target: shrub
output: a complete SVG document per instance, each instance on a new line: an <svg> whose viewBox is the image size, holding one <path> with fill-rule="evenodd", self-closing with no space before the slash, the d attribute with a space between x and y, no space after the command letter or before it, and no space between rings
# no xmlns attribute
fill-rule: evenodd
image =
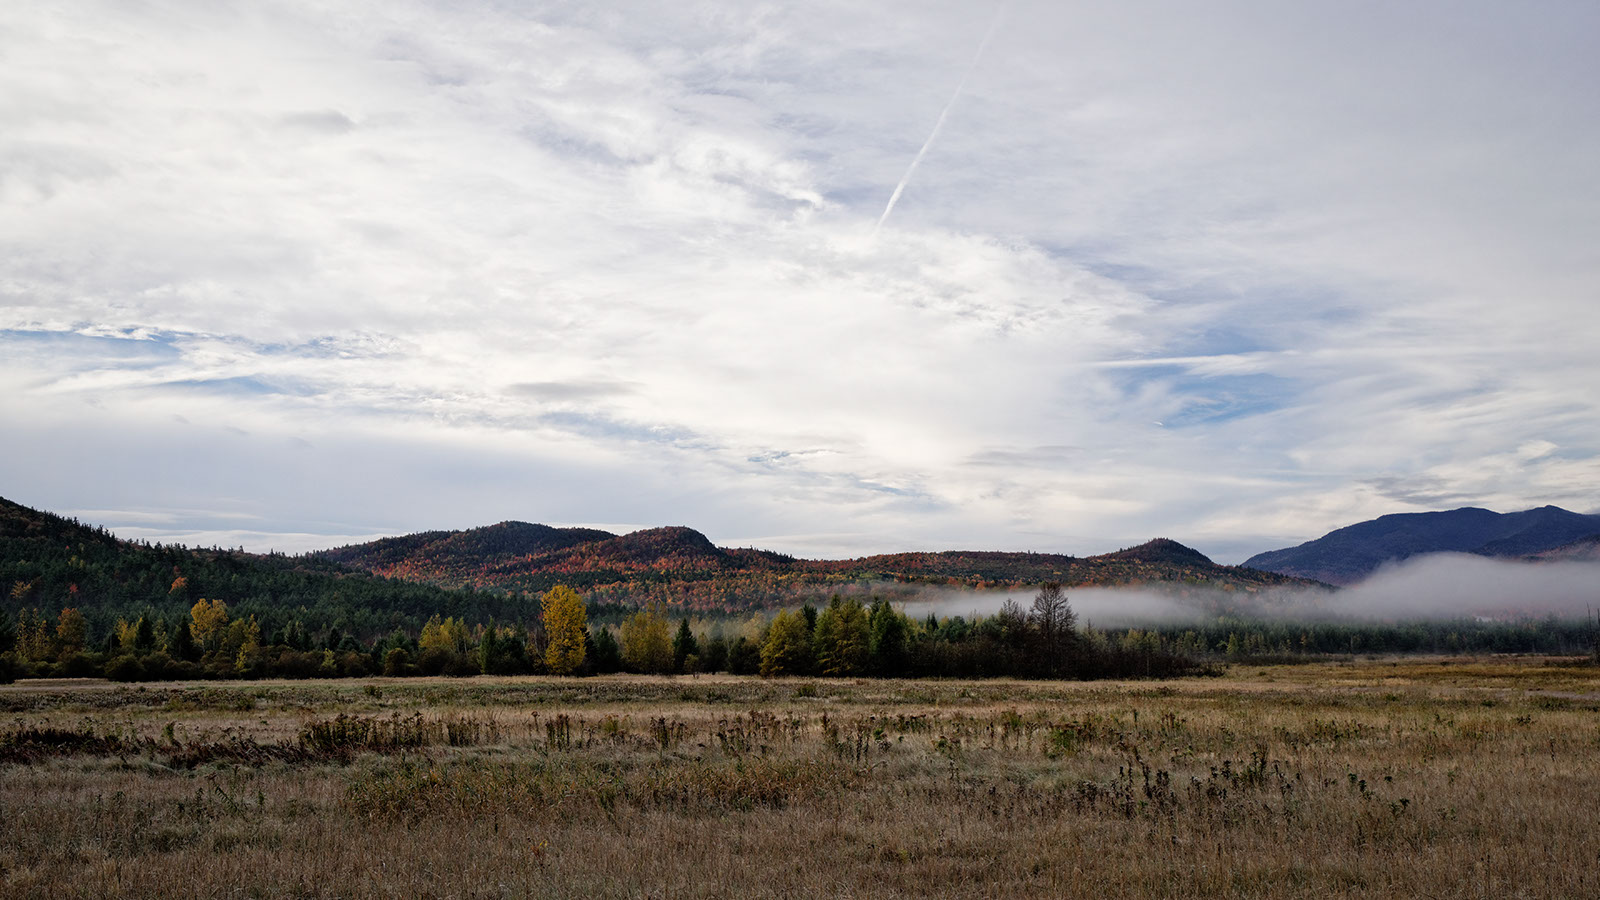
<svg viewBox="0 0 1600 900"><path fill-rule="evenodd" d="M116 657L107 664L105 670L105 677L113 681L122 682L133 682L143 680L145 673L144 667L137 658L125 654Z"/></svg>
<svg viewBox="0 0 1600 900"><path fill-rule="evenodd" d="M404 648L397 647L388 651L384 658L383 675L394 677L415 674L416 667L412 665L410 655Z"/></svg>

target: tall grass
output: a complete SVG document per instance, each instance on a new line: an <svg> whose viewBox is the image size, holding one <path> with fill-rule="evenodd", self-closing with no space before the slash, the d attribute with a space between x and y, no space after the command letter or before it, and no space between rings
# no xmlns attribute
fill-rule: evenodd
<svg viewBox="0 0 1600 900"><path fill-rule="evenodd" d="M564 681L388 685L377 695L314 684L253 686L249 711L219 703L182 709L130 692L120 706L93 695L22 704L0 737L0 896L135 896L968 897L1583 897L1600 895L1595 800L1600 783L1600 673L1513 661L1492 665L1368 664L1236 670L1225 678L1163 685L815 681L808 692L762 682L716 679L714 700L666 679L612 679L575 701Z"/></svg>

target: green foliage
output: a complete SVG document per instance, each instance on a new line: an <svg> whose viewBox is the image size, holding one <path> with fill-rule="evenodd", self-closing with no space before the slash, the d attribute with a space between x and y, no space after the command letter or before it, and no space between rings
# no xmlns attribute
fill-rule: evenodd
<svg viewBox="0 0 1600 900"><path fill-rule="evenodd" d="M904 614L892 607L887 600L880 598L873 602L869 616L870 638L870 653L875 673L882 675L891 675L905 671L911 625Z"/></svg>
<svg viewBox="0 0 1600 900"><path fill-rule="evenodd" d="M620 646L609 628L601 626L592 633L593 654L591 660L593 671L599 674L608 674L622 671L623 660Z"/></svg>
<svg viewBox="0 0 1600 900"><path fill-rule="evenodd" d="M699 649L698 643L693 633L688 618L680 619L680 625L673 639L673 671L681 673L685 671L685 665L689 657L693 656L698 657Z"/></svg>
<svg viewBox="0 0 1600 900"><path fill-rule="evenodd" d="M818 616L813 637L816 670L822 674L833 676L852 676L861 674L866 670L869 658L871 633L867 613L859 602L853 598L846 600L835 594L828 607Z"/></svg>
<svg viewBox="0 0 1600 900"><path fill-rule="evenodd" d="M805 674L810 671L813 661L813 655L811 638L806 629L804 616L786 610L778 613L769 626L767 636L760 649L760 674L765 677Z"/></svg>
<svg viewBox="0 0 1600 900"><path fill-rule="evenodd" d="M404 647L396 647L391 649L384 655L383 670L383 675L390 677L397 677L409 675L415 673L415 668L412 663L410 654Z"/></svg>
<svg viewBox="0 0 1600 900"><path fill-rule="evenodd" d="M314 557L291 557L118 541L110 533L0 499L0 617L14 623L19 610L35 609L51 628L40 658L48 658L58 609L75 606L87 620L86 646L102 647L120 618L135 624L142 615L154 626L161 618L170 624L189 618L196 597L223 602L232 618L255 616L269 633L296 619L318 634L335 623L366 641L400 626L413 632L434 612L480 622L494 616L513 621L524 612L524 603L509 595L451 590L379 577ZM156 633L154 644L160 645L164 636ZM18 636L13 625L11 650Z"/></svg>

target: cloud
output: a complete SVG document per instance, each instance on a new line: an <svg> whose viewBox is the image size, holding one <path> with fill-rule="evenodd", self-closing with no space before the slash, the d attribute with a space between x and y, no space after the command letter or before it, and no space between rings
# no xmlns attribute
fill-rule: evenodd
<svg viewBox="0 0 1600 900"><path fill-rule="evenodd" d="M1277 589L1254 594L1187 588L1071 588L1068 599L1081 621L1111 628L1161 623L1206 622L1221 614L1293 621L1386 621L1451 620L1478 617L1506 620L1552 616L1565 619L1592 619L1595 600L1593 590L1600 562L1547 562L1535 564L1445 553L1418 556L1384 567L1359 584L1335 590ZM1034 593L929 588L906 600L903 608L913 616L993 615L1008 599L1027 610Z"/></svg>
<svg viewBox="0 0 1600 900"><path fill-rule="evenodd" d="M787 536L841 554L937 545L1095 552L1166 533L1232 561L1366 517L1461 498L1500 508L1600 505L1600 419L1592 393L1600 320L1590 294L1600 267L1591 233L1599 130L1582 87L1600 75L1585 43L1597 14L1575 6L1530 17L1495 7L1273 8L1241 4L1085 9L1014 3L891 219L870 239L884 201L939 114L991 6L886 3L588 7L547 4L258 5L248 10L75 1L0 11L0 414L12 443L0 475L42 507L254 505L290 534L371 506L339 534L500 520L685 522L719 535ZM372 486L302 491L300 466L241 449L311 442L297 455ZM407 478L406 506L368 468ZM100 466L90 447L147 455Z"/></svg>
<svg viewBox="0 0 1600 900"><path fill-rule="evenodd" d="M524 382L508 385L506 389L511 394L557 403L594 400L632 393L639 387L634 383L613 381L581 379L561 382Z"/></svg>

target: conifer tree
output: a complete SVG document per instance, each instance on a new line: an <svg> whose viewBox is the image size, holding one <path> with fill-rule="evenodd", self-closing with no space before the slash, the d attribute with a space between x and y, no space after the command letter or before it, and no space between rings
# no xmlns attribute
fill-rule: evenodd
<svg viewBox="0 0 1600 900"><path fill-rule="evenodd" d="M673 641L673 671L681 673L685 671L685 662L689 656L698 655L699 648L687 617L681 619L679 627Z"/></svg>
<svg viewBox="0 0 1600 900"><path fill-rule="evenodd" d="M609 628L601 626L594 632L592 640L594 651L592 662L593 671L600 674L607 674L622 671L623 663L620 646Z"/></svg>
<svg viewBox="0 0 1600 900"><path fill-rule="evenodd" d="M199 657L189 621L184 619L179 625L173 636L170 646L170 653L174 658L193 661Z"/></svg>
<svg viewBox="0 0 1600 900"><path fill-rule="evenodd" d="M817 618L814 640L817 670L823 675L846 676L859 674L864 671L869 658L870 634L867 616L859 601L852 598L847 601L835 594L827 608Z"/></svg>

